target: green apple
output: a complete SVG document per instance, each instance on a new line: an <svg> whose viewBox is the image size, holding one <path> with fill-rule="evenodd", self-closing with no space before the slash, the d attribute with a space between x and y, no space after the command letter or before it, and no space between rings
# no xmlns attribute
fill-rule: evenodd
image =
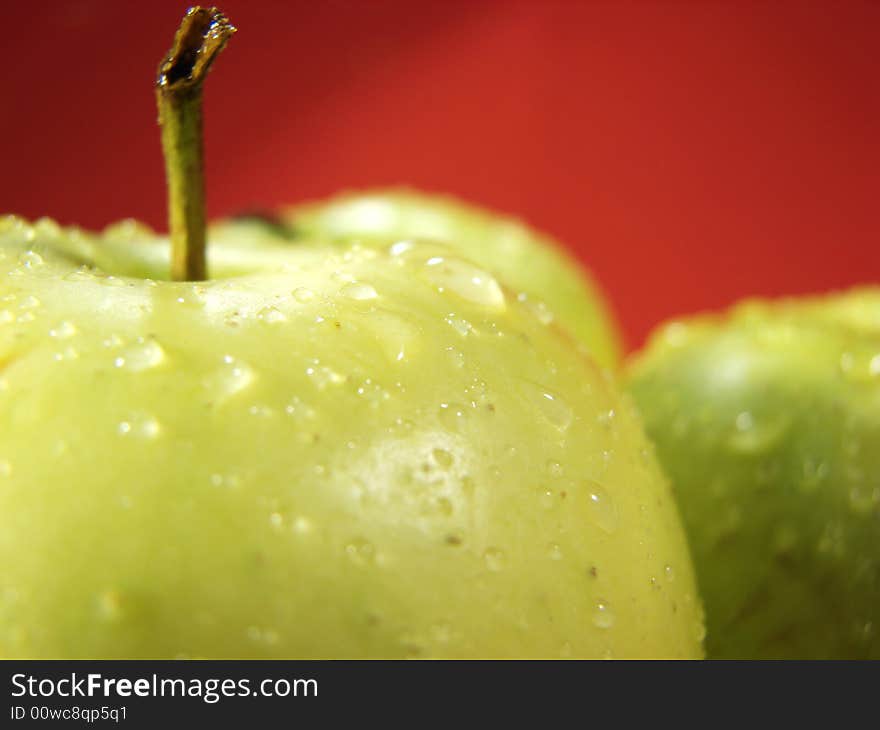
<svg viewBox="0 0 880 730"><path fill-rule="evenodd" d="M707 655L712 658L880 658L880 368L880 288L866 288L823 297L743 303L721 316L704 316L667 325L654 336L646 350L631 363L628 381L664 467L672 480L689 537L707 615Z"/></svg>
<svg viewBox="0 0 880 730"><path fill-rule="evenodd" d="M432 195L402 188L342 194L328 200L293 207L284 213L283 220L295 233L361 241L414 238L443 242L456 248L468 258L496 273L525 301L548 320L555 318L605 367L616 369L621 359L621 339L609 306L594 280L556 241L509 216L496 214L448 196Z"/></svg>
<svg viewBox="0 0 880 730"><path fill-rule="evenodd" d="M102 236L7 216L0 224L0 655L4 657L700 657L703 625L687 547L670 489L626 397L595 364L491 273L438 244L396 242L368 247L304 241L292 246L256 227L209 243L210 281L184 282L137 278L93 265L102 256L126 270L144 266L144 250L165 250L163 271L168 272L168 242L134 225L118 226Z"/></svg>

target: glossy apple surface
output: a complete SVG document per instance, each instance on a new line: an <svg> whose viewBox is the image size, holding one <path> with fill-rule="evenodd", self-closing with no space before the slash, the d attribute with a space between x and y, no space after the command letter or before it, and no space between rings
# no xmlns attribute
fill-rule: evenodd
<svg viewBox="0 0 880 730"><path fill-rule="evenodd" d="M687 529L707 614L707 656L717 658L880 658L880 320L880 289L863 289L821 298L742 304L726 315L701 317L664 326L631 366L629 383L661 461L672 480Z"/></svg>
<svg viewBox="0 0 880 730"><path fill-rule="evenodd" d="M436 245L399 243L383 247L288 245L252 226L210 243L211 281L187 284L128 277L119 272L150 271L168 244L125 224L100 237L7 217L0 225L0 565L0 655L11 657L700 657L703 628L688 552L671 493L630 406L595 364L488 272Z"/></svg>
<svg viewBox="0 0 880 730"><path fill-rule="evenodd" d="M544 318L555 318L584 345L601 365L616 369L621 359L621 337L608 304L591 275L554 240L510 216L497 214L448 196L428 194L406 189L389 189L342 194L328 200L293 207L285 214L285 220L295 231L343 240L357 239L365 243L375 240L418 238L441 242L458 249L465 257L495 272L528 304Z"/></svg>

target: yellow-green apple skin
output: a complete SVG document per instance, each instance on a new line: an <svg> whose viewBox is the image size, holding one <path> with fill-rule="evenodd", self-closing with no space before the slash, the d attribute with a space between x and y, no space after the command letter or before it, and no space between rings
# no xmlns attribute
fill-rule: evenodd
<svg viewBox="0 0 880 730"><path fill-rule="evenodd" d="M701 657L704 630L688 550L673 498L630 403L592 361L486 271L439 246L396 242L382 248L282 242L255 227L209 243L211 281L176 283L123 276L117 270L150 270L168 244L134 225L120 225L101 237L10 217L0 223L0 655L7 657ZM91 267L96 260L114 263L114 272Z"/></svg>
<svg viewBox="0 0 880 730"><path fill-rule="evenodd" d="M707 615L706 655L712 658L880 658L880 289L867 288L821 297L744 303L725 314L672 323L659 330L629 368L627 385L637 402L661 462L672 481L687 530Z"/></svg>
<svg viewBox="0 0 880 730"><path fill-rule="evenodd" d="M589 273L563 249L557 241L510 216L495 213L451 197L401 188L347 193L322 201L300 205L287 210L283 219L294 231L342 240L356 239L366 244L371 240L418 238L441 242L456 248L467 257L498 275L544 318L556 318L601 365L616 370L620 363L622 350L618 328L606 299Z"/></svg>

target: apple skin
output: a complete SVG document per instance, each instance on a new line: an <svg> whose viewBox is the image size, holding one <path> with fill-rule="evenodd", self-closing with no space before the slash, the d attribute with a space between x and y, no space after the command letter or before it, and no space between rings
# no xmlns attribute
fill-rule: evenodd
<svg viewBox="0 0 880 730"><path fill-rule="evenodd" d="M360 241L413 238L433 240L455 247L467 258L495 272L545 317L554 317L575 336L601 365L616 370L622 360L622 340L610 306L593 278L557 241L510 216L493 212L446 195L429 194L406 188L393 188L344 193L328 199L292 207L285 212L284 219L293 229L306 235L346 240L354 238Z"/></svg>
<svg viewBox="0 0 880 730"><path fill-rule="evenodd" d="M628 382L665 470L671 478L687 530L707 615L707 656L711 658L880 658L880 367L880 288L865 288L823 297L747 302L720 316L703 316L665 326L654 335L646 349L629 364Z"/></svg>
<svg viewBox="0 0 880 730"><path fill-rule="evenodd" d="M129 244L134 269L144 267L144 230L127 224L101 237L10 217L0 221L0 565L0 655L7 657L352 657L702 657L702 614L678 511L633 408L605 373L493 278L450 251L439 265L436 247L281 246L256 232L235 241L212 241L208 251L213 271L233 270L247 251L255 252L251 273L191 284L135 279L81 265L97 250L120 262Z"/></svg>

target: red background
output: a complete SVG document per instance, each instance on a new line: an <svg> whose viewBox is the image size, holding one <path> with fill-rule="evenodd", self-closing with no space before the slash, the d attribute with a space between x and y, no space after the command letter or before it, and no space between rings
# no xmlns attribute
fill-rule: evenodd
<svg viewBox="0 0 880 730"><path fill-rule="evenodd" d="M282 2L225 0L221 6L240 30L213 70L205 95L209 212L213 216L320 196L345 188L401 183L447 192L517 214L559 237L593 269L614 302L631 346L638 345L652 326L668 316L725 305L744 295L800 293L880 280L880 2L773 3L461 1L416 2L403 0ZM56 0L42 3L2 2L3 40L0 46L0 209L94 227L131 215L164 228L164 184L151 82L186 4L178 1Z"/></svg>

